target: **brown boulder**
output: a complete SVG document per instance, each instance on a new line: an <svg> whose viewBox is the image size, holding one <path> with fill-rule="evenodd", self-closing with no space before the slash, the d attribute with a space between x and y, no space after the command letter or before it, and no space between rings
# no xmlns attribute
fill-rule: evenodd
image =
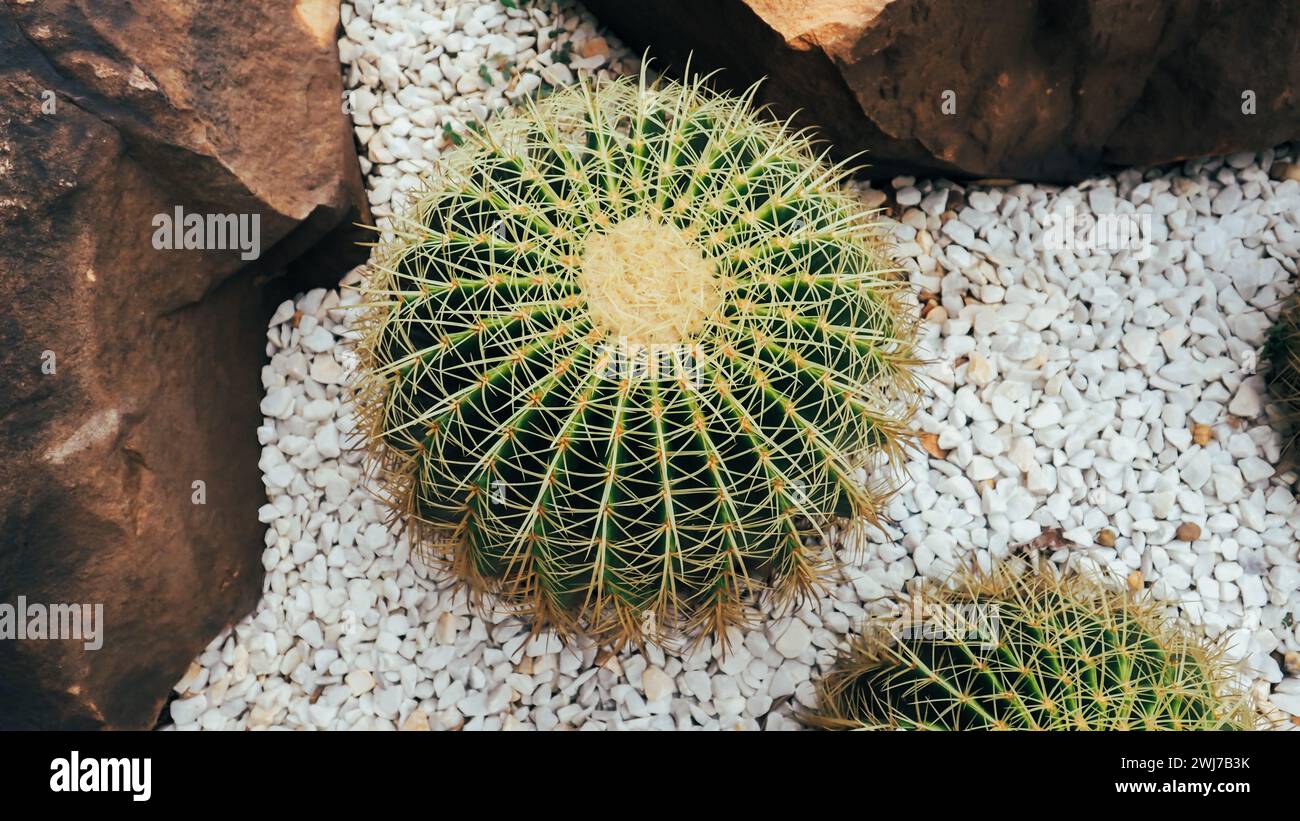
<svg viewBox="0 0 1300 821"><path fill-rule="evenodd" d="M0 638L0 728L140 728L153 726L173 684L216 633L251 609L261 590L263 533L256 511L265 500L257 466L260 384L274 276L322 239L338 244L353 220L367 218L336 53L338 3L331 0L135 0L130 4L20 0L0 6L0 428L0 606L55 603L103 604L102 648L89 651L82 640ZM155 243L160 216L186 214L258 217L256 256L251 230L225 240L210 223L200 249L159 250ZM363 257L359 249L333 255L340 272Z"/></svg>
<svg viewBox="0 0 1300 821"><path fill-rule="evenodd" d="M680 71L689 54L696 69L724 68L720 82L738 89L766 76L760 96L782 118L800 110L795 124L816 126L841 158L863 150L875 176L903 172L1062 181L1075 180L1112 166L1157 164L1196 156L1266 148L1300 135L1300 3L1295 0L1175 0L976 3L965 0L752 0L587 0L586 5L625 39ZM1254 114L1242 111L1253 100Z"/></svg>

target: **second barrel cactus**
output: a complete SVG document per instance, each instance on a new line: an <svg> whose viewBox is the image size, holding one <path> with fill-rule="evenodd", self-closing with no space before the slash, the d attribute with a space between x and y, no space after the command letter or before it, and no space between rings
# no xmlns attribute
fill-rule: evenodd
<svg viewBox="0 0 1300 821"><path fill-rule="evenodd" d="M1128 595L1079 576L1060 578L1011 562L987 573L964 576L948 586L932 586L919 593L906 620L891 625L873 624L850 643L831 672L819 684L819 710L806 718L814 726L831 729L991 730L1208 730L1252 728L1255 716L1243 693L1234 692L1233 673L1217 648L1187 626L1166 620L1158 603L1132 601Z"/></svg>

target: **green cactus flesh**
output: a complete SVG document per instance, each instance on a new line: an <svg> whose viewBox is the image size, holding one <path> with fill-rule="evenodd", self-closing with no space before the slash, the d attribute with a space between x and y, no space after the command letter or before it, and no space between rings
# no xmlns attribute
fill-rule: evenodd
<svg viewBox="0 0 1300 821"><path fill-rule="evenodd" d="M1284 437L1283 467L1294 467L1296 463L1296 443L1300 436L1300 294L1293 294L1282 303L1276 322L1270 330L1263 349L1263 357L1266 368L1268 390L1271 401L1271 413L1273 421Z"/></svg>
<svg viewBox="0 0 1300 821"><path fill-rule="evenodd" d="M954 587L930 587L920 596L926 617L912 619L913 626L932 618L930 632L873 626L852 641L831 672L819 684L819 711L804 718L814 726L836 729L1177 730L1250 728L1254 717L1243 698L1232 694L1231 676L1218 651L1187 628L1166 621L1157 606L1132 602L1124 595L1075 577L1063 581L1005 566L988 575L967 577Z"/></svg>
<svg viewBox="0 0 1300 821"><path fill-rule="evenodd" d="M444 160L372 264L359 402L390 489L420 546L440 555L473 592L490 592L544 626L621 642L649 628L653 637L716 634L739 620L756 591L791 597L812 590L826 563L814 537L832 520L875 520L889 491L918 392L912 375L914 318L869 213L840 187L845 169L824 164L801 135L759 118L744 99L714 93L700 83L647 85L644 78L558 92L478 132Z"/></svg>

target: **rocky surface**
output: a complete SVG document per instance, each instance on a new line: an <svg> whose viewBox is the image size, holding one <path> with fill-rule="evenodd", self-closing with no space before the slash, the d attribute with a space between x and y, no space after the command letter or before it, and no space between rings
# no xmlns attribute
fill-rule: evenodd
<svg viewBox="0 0 1300 821"><path fill-rule="evenodd" d="M984 4L953 0L720 0L703 3L692 0L590 0L591 11L636 47L681 69L689 55L696 69L725 69L720 81L737 89L767 77L759 96L784 118L798 111L797 124L816 127L841 157L865 150L874 175L887 178L898 171L1073 182L1104 168L1154 164L1244 149L1260 150L1300 135L1300 102L1293 94L1300 81L1300 4L1252 0L1226 4L1205 0L1123 3L1088 0L1064 4L1008 3L991 13Z"/></svg>
<svg viewBox="0 0 1300 821"><path fill-rule="evenodd" d="M1026 184L1003 188L901 178L859 192L870 205L885 207L926 318L923 339L934 398L918 421L923 446L906 466L911 482L890 506L899 529L836 546L845 568L826 595L791 614L763 609L753 629L735 635L729 656L707 643L690 653L649 647L611 656L585 644L565 648L550 634L529 640L526 625L499 612L476 613L446 579L412 558L405 538L391 532L370 488L348 391L356 291L315 289L281 305L270 322L260 410L267 582L258 611L209 644L178 683L170 715L178 729L348 728L427 729L792 729L792 712L814 704L813 681L863 617L896 612L898 597L924 578L941 579L960 562L988 563L1026 545L1064 569L1105 571L1221 640L1263 710L1283 727L1300 722L1300 582L1294 476L1274 472L1279 443L1263 404L1256 350L1300 259L1300 172L1293 149L1269 150L1143 173L1131 170L1064 189ZM403 31L436 30L432 48L458 32L461 58L471 67L486 36L524 18L571 33L572 53L599 37L623 67L626 54L567 4L522 12L491 2L408 6L394 1L344 5L354 61L378 62ZM436 81L393 55L396 90L351 63L349 74L398 123L403 89ZM425 140L418 160L375 163L367 180L373 202L409 188L437 147ZM444 96L446 123L475 99L494 99L516 79L507 72L465 104ZM1089 232L1091 225L1131 219L1138 233ZM388 137L358 121L359 138L387 147ZM547 64L524 48L521 62Z"/></svg>
<svg viewBox="0 0 1300 821"><path fill-rule="evenodd" d="M175 680L208 640L255 605L261 584L257 447L244 432L258 423L256 372L263 358L268 279L333 229L363 215L364 197L341 94L336 47L337 9L321 0L187 4L157 0L112 5L53 0L0 7L0 121L0 297L6 317L0 328L0 516L7 538L0 556L0 603L85 603L104 607L103 646L95 651L68 640L0 640L0 728L153 727ZM231 214L246 218L239 248L206 233L201 248L161 250L156 219L180 208L187 214ZM259 218L255 244L250 217Z"/></svg>

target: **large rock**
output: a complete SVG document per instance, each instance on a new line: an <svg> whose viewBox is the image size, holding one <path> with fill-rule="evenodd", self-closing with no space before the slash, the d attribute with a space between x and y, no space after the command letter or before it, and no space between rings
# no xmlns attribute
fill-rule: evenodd
<svg viewBox="0 0 1300 821"><path fill-rule="evenodd" d="M103 604L102 648L67 639L0 639L0 728L137 728L153 726L173 684L212 636L253 607L261 590L263 533L256 429L272 277L322 238L346 249L336 228L368 217L342 92L336 49L338 0L134 0L130 3L20 0L0 6L0 435L0 636L21 595L28 604ZM260 255L216 248L217 236L205 235L206 250L159 250L154 244L161 217L183 213L258 217ZM340 272L364 255L332 250Z"/></svg>
<svg viewBox="0 0 1300 821"><path fill-rule="evenodd" d="M627 40L680 70L692 51L692 67L725 69L721 82L736 88L767 77L759 98L784 117L800 109L796 124L816 126L840 157L864 150L876 176L902 171L1060 181L1077 179L1107 167L1152 164L1244 149L1263 149L1300 135L1300 2L1293 0L1089 0L987 3L951 0L585 0L593 12Z"/></svg>

